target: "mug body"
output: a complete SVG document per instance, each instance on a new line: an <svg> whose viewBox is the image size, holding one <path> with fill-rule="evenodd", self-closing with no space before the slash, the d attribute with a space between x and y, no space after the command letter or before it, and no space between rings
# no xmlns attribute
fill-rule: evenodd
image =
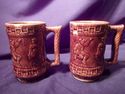
<svg viewBox="0 0 125 94"><path fill-rule="evenodd" d="M70 70L75 78L81 81L90 82L95 80L100 77L104 70L104 59L105 43L108 31L109 31L109 23L105 21L71 21L70 24L70 50L71 54L70 61Z"/></svg>
<svg viewBox="0 0 125 94"><path fill-rule="evenodd" d="M47 64L45 60L46 59L45 52L45 36L46 26L44 22L38 21L22 21L18 22L9 22L5 24L6 26L6 30L8 35L10 47L12 56L13 64L13 69L15 74L17 78L22 79L26 79L26 80L39 77L40 76L46 72Z"/></svg>

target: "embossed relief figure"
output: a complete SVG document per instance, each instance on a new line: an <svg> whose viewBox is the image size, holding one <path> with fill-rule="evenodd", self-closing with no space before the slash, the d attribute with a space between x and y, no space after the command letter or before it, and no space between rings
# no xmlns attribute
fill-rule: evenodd
<svg viewBox="0 0 125 94"><path fill-rule="evenodd" d="M32 62L30 63L36 65L40 64L41 66L42 62L46 62L45 61L45 56L44 58L45 53L44 48L44 40L43 42L44 39L42 34L41 33L41 32L36 35L41 35L37 38L34 37L30 39L30 43L28 49L29 47L28 52L28 56L27 54L29 62ZM39 62L40 60L41 62Z"/></svg>
<svg viewBox="0 0 125 94"><path fill-rule="evenodd" d="M41 63L46 61L42 61L43 56L44 52L45 51L39 50L42 49L42 46L44 43L42 39L43 37L43 33L42 35L40 30L38 30L42 27L38 25L39 26L25 26L25 23L24 26L17 27L13 28L13 33L11 28L9 33L8 33L10 40L10 46L14 62L14 72L15 72L17 77L20 77L20 79L25 78L30 78L35 76L35 75L39 76L40 75L46 71L46 67ZM44 68L40 68L43 66L44 66ZM8 29L7 31L9 31Z"/></svg>
<svg viewBox="0 0 125 94"><path fill-rule="evenodd" d="M29 46L28 59L30 60L35 58L38 52L37 40L34 38L33 39L32 37L31 42Z"/></svg>
<svg viewBox="0 0 125 94"><path fill-rule="evenodd" d="M115 58L112 63L117 62L116 59L117 59L118 51L117 47L119 46L119 43L123 28L125 26L121 25L117 26L117 25L113 27L110 27L109 23L105 21L71 21L70 24L70 40L71 38L70 47L71 52L70 65L70 70L75 78L81 81L90 82L95 80L103 73L104 69L104 62L105 64L104 58L105 46L106 46L105 42L107 37L108 32L113 28L115 27L117 34L116 32L116 36L120 35L119 36L117 39L118 39L115 43L115 53L114 58ZM116 28L120 28L121 29L116 29ZM121 33L119 33L120 31Z"/></svg>
<svg viewBox="0 0 125 94"><path fill-rule="evenodd" d="M104 39L101 39L104 37L100 38L100 40L103 40L97 44L97 50L95 55L97 59L98 58L99 58L103 56L104 55L105 45Z"/></svg>
<svg viewBox="0 0 125 94"><path fill-rule="evenodd" d="M94 40L91 38L87 38L87 39L79 37L81 38L77 39L79 40L73 41L75 45L74 46L73 52L75 55L75 59L77 60L81 60L82 63L86 62L89 58L89 53L87 48L91 46L91 42Z"/></svg>
<svg viewBox="0 0 125 94"><path fill-rule="evenodd" d="M98 37L91 37L94 35L91 35L95 32L97 32L99 31L96 31L96 27L93 27L89 26L91 27L87 27L81 28L79 27L78 26L78 30L74 29L78 32L78 35L71 34L71 38L72 36L74 41L73 40L72 45L74 45L73 50L75 60L79 61L80 63L81 61L84 66L88 66L88 64L93 67L94 66L98 63L93 62L95 61L91 62L91 58L96 58L94 57L95 55L96 49L98 48L100 49L100 47L97 47L98 43ZM88 35L83 35L85 34L83 33L88 33ZM98 50L98 54L100 51L100 50ZM70 32L72 33L75 31ZM89 34L90 34L91 34L90 37ZM100 29L99 27L98 29ZM79 29L80 28L80 31Z"/></svg>
<svg viewBox="0 0 125 94"><path fill-rule="evenodd" d="M19 64L20 64L21 56L18 51L20 45L22 41L22 39L11 39L10 42L10 47L13 53L12 54L14 62L15 61Z"/></svg>
<svg viewBox="0 0 125 94"><path fill-rule="evenodd" d="M32 80L35 80L41 76L44 75L48 68L49 68L52 66L60 65L58 64L60 63L59 56L59 38L61 26L50 27L46 27L46 26L45 22L37 21L21 21L17 22L10 22L5 24L6 26L8 37L10 42L10 46L13 62L13 70L18 80L24 82L28 82ZM46 62L45 44L45 38L46 38L45 34L49 32L54 32L55 35L54 42L55 61L51 63L50 64L47 60Z"/></svg>

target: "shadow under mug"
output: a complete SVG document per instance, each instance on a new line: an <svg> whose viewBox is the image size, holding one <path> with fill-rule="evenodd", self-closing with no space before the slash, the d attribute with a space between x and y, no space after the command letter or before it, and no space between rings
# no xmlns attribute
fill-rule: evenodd
<svg viewBox="0 0 125 94"><path fill-rule="evenodd" d="M60 64L59 47L60 34L61 26L47 27L45 22L39 21L17 21L13 22L9 22L5 23L6 29L8 35L11 52L12 56L13 64L13 69L15 74L18 79L19 80L23 82L27 82L31 80L33 80L39 77L45 73L48 69L51 66L58 65ZM46 36L49 32L54 32L55 35L54 40L54 45L55 61L51 63L47 60L47 58L45 50L45 46Z"/></svg>
<svg viewBox="0 0 125 94"><path fill-rule="evenodd" d="M105 50L106 43L105 43L108 36L107 36L110 31L114 30L116 34L115 33L114 41L112 47L112 57L111 61L107 62L109 64L116 64L117 62L118 56L118 52L120 40L124 27L124 25L110 25L109 22L105 21L97 21L89 20L87 21L71 21L70 24L70 50L71 54L70 63L70 70L75 78L81 81L90 82L94 81L95 80L100 77L101 74L103 73L105 66L104 54Z"/></svg>

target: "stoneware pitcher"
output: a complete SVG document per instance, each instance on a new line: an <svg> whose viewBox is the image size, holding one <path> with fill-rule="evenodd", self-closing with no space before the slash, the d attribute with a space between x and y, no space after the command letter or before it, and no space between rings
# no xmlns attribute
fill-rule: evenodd
<svg viewBox="0 0 125 94"><path fill-rule="evenodd" d="M47 27L45 22L39 21L16 21L14 22L9 22L5 23L6 29L8 35L9 41L12 57L13 65L13 69L15 74L18 79L19 80L25 82L31 81L39 77L45 73L50 66L59 65L60 61L59 50L59 46L60 32L61 26L49 27ZM54 32L55 35L54 40L54 45L55 61L51 63L49 62L48 62L45 50L45 46L46 36L49 32Z"/></svg>
<svg viewBox="0 0 125 94"><path fill-rule="evenodd" d="M105 50L106 43L105 43L108 36L107 35L108 33L112 31L112 29L114 30L115 34L114 41L112 47L112 60L109 62L106 63L115 64L117 63L118 56L118 52L120 40L124 26L125 25L110 25L109 22L105 21L93 21L89 20L91 21L71 21L70 24L70 48L71 52L70 65L70 70L75 78L81 81L90 82L94 81L95 80L100 77L101 74L103 73L105 66L104 54Z"/></svg>

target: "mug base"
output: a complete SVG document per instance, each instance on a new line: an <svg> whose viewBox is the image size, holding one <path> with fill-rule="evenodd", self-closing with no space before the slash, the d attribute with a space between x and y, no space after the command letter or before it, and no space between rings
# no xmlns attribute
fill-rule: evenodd
<svg viewBox="0 0 125 94"><path fill-rule="evenodd" d="M91 77L83 77L78 75L74 75L73 73L73 77L77 80L88 83L93 82L99 79L100 75L99 76Z"/></svg>
<svg viewBox="0 0 125 94"><path fill-rule="evenodd" d="M44 73L43 75L31 78L24 78L16 77L17 80L22 83L33 83L41 80L45 78L46 76Z"/></svg>
<svg viewBox="0 0 125 94"><path fill-rule="evenodd" d="M96 80L93 80L81 79L73 75L73 77L77 80L81 81L82 82L91 83L89 82L94 82Z"/></svg>

